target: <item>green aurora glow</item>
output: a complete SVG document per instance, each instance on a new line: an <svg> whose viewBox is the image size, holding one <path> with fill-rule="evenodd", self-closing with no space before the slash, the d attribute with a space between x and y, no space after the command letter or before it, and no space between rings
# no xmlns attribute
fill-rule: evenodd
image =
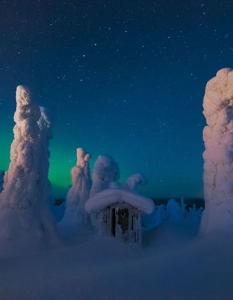
<svg viewBox="0 0 233 300"><path fill-rule="evenodd" d="M76 164L76 148L80 147L83 145L70 146L70 148L63 146L64 147L59 146L62 145L62 140L58 140L55 136L50 143L50 158L49 179L51 183L52 187L52 196L55 198L64 198L71 184L71 170ZM1 125L0 128L0 132L4 132L4 135L1 135L1 140L2 145L0 153L0 170L7 171L9 166L10 160L10 150L11 144L13 140L13 130L14 122L11 120L9 124ZM131 172L129 168L126 168L120 178L120 183L125 182L127 175ZM94 164L99 154L103 154L99 151L95 156L94 154L90 162L90 167L93 171ZM92 149L91 143L84 149Z"/></svg>

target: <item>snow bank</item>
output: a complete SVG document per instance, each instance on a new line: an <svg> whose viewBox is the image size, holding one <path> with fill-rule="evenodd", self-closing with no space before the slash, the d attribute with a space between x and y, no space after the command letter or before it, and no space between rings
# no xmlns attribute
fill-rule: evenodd
<svg viewBox="0 0 233 300"><path fill-rule="evenodd" d="M136 300L152 299L167 300L185 300L189 299L196 300L232 300L233 290L232 280L233 276L232 262L233 240L221 237L217 240L193 236L193 228L191 232L185 222L182 227L161 226L147 236L147 245L141 247L128 243L123 243L111 238L96 238L90 237L90 240L55 251L49 251L45 253L19 258L9 259L0 261L0 276L1 280L0 289L1 299L8 300L20 299L27 300L49 300L54 299L65 300L69 299L96 300L127 300L131 299Z"/></svg>
<svg viewBox="0 0 233 300"><path fill-rule="evenodd" d="M204 162L204 188L205 208L201 225L201 233L205 234L217 231L227 232L233 234L233 71L229 69L221 69L214 78L207 82L204 99L203 106L207 124L203 131L203 137L205 145L205 150L203 154Z"/></svg>
<svg viewBox="0 0 233 300"><path fill-rule="evenodd" d="M125 202L133 206L138 208L139 210L148 214L152 213L155 207L154 202L150 199L123 189L116 188L114 189L107 189L100 192L89 198L86 203L85 208L88 213L97 213L109 205L119 202Z"/></svg>

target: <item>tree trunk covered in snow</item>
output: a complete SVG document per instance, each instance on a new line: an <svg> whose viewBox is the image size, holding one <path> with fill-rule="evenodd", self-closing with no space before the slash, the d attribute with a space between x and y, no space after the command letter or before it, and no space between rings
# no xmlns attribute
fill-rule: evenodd
<svg viewBox="0 0 233 300"><path fill-rule="evenodd" d="M224 232L233 234L233 72L229 69L221 69L216 76L207 83L205 93L203 106L207 124L203 131L203 137L205 145L205 150L203 154L204 162L204 188L205 208L202 219L200 232L203 234L214 232Z"/></svg>
<svg viewBox="0 0 233 300"><path fill-rule="evenodd" d="M14 139L11 146L10 159L11 160L9 168L4 177L3 191L0 195L0 238L15 239L30 235L34 238L40 240L46 237L47 241L57 239L56 227L49 210L50 184L48 179L49 157L48 144L51 137L50 122L46 114L45 110L41 109L34 101L28 89L22 86L18 86L16 92L16 99L17 105L14 120L16 124L13 129L14 133Z"/></svg>

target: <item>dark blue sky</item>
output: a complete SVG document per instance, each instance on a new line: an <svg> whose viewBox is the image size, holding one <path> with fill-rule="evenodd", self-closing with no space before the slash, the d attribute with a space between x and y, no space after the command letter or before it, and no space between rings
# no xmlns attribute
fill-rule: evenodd
<svg viewBox="0 0 233 300"><path fill-rule="evenodd" d="M202 155L203 149L202 132L205 122L202 112L202 102L206 83L222 67L233 67L233 21L232 16L233 0L191 1L184 0L158 1L118 0L86 1L30 1L25 1L0 1L0 114L1 118L0 131L1 144L0 169L7 169L9 162L9 148L12 140L13 114L15 110L15 91L17 84L26 85L33 91L38 103L48 108L52 116L54 137L51 143L51 159L50 176L56 196L64 196L70 183L70 169L76 162L75 152L76 147L82 147L93 154L92 165L99 154L109 154L119 163L122 182L134 172L141 172L149 178L149 185L142 190L148 195L155 197L202 197L202 172L203 164Z"/></svg>

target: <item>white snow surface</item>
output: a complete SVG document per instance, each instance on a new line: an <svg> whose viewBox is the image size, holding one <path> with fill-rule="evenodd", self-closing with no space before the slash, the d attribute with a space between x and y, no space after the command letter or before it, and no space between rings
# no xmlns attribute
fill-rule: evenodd
<svg viewBox="0 0 233 300"><path fill-rule="evenodd" d="M149 198L143 196L124 189L118 188L109 188L111 189L106 189L96 194L88 199L85 205L85 208L88 213L97 213L108 206L109 205L119 202L125 202L133 206L138 208L139 210L148 214L152 213L155 207L154 202Z"/></svg>
<svg viewBox="0 0 233 300"><path fill-rule="evenodd" d="M203 154L204 162L204 185L205 211L203 215L201 226L201 234L207 234L216 231L227 232L231 232L233 237L233 70L225 68L218 71L215 77L207 83L204 97L203 106L207 124L203 131L203 137L205 145L205 150Z"/></svg>
<svg viewBox="0 0 233 300"><path fill-rule="evenodd" d="M65 242L64 247L48 251L33 253L26 255L22 253L20 247L14 257L0 258L0 300L49 300L53 299L60 300L71 300L75 299L88 300L142 300L146 299L151 300L233 300L233 287L232 283L233 277L233 240L227 236L219 235L205 237L197 236L199 223L184 218L174 221L166 221L155 228L143 233L143 243L141 248L135 244L121 242L113 238L98 237L94 232L82 228L71 238Z"/></svg>

